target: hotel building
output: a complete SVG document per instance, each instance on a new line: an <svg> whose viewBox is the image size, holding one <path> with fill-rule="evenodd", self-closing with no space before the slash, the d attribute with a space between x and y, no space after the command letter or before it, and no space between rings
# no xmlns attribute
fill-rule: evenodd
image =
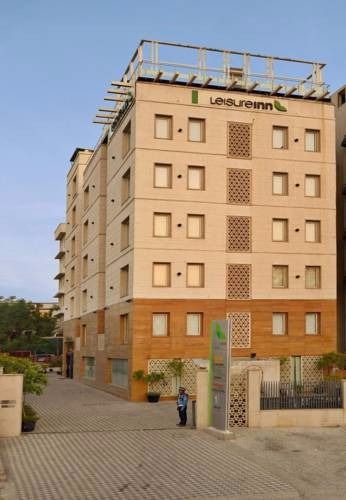
<svg viewBox="0 0 346 500"><path fill-rule="evenodd" d="M144 399L145 385L132 379L134 370L163 371L168 375L160 387L163 395L173 395L174 385L168 369L168 361L179 358L185 361L183 382L193 394L196 366L209 356L209 325L212 320L229 317L232 321L232 357L247 359L281 358L282 378L298 381L315 377L317 356L336 349L335 119L334 110L322 77L322 63L142 40L121 80L112 82L105 98L109 105L99 109L94 121L104 126L95 150L76 148L67 177L66 222L58 226L55 235L61 246L57 257L60 261L58 298L64 318L65 349L74 353L74 376L87 383L133 400Z"/></svg>

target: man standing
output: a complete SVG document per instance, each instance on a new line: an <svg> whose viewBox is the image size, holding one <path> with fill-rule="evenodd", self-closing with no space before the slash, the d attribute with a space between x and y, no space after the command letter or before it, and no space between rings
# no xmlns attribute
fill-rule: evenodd
<svg viewBox="0 0 346 500"><path fill-rule="evenodd" d="M180 423L176 424L179 426L185 426L187 421L187 412L188 396L184 387L179 387L179 392L177 402L177 410L179 411Z"/></svg>

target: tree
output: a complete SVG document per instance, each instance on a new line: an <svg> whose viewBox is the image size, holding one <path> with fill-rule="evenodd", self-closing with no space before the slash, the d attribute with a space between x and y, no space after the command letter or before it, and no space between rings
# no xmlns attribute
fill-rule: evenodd
<svg viewBox="0 0 346 500"><path fill-rule="evenodd" d="M52 313L46 314L41 314L38 306L28 301L11 296L7 298L0 297L0 350L6 351L21 350L27 350L44 353L54 352L54 346L48 341L41 337L52 336L56 327L56 318L52 316Z"/></svg>

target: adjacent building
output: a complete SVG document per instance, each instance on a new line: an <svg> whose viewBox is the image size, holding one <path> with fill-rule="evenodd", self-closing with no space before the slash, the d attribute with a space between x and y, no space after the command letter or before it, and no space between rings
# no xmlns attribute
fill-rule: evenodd
<svg viewBox="0 0 346 500"><path fill-rule="evenodd" d="M111 106L99 108L95 121L104 126L95 150L77 148L72 157L67 179L66 221L58 226L54 236L59 242L59 306L64 318L65 351L74 352L74 377L125 398L142 399L147 388L132 379L134 370L163 371L168 375L159 388L166 397L174 392L168 365L173 358L185 360L183 383L193 393L196 367L209 355L209 326L212 319L232 318L232 356L239 358L281 358L282 378L297 381L318 378L316 361L321 354L336 349L336 282L335 131L334 107L322 78L323 63L254 55L229 51L148 41L142 41L121 79L112 83L105 99Z"/></svg>

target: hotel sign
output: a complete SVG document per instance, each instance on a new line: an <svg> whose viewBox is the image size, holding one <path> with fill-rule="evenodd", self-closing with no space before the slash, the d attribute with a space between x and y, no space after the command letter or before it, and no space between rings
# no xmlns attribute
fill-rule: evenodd
<svg viewBox="0 0 346 500"><path fill-rule="evenodd" d="M286 112L287 108L281 104L277 99L272 102L267 102L248 99L241 99L220 97L210 96L209 101L210 105L223 106L238 108L243 108L260 110L269 111L275 110L281 112ZM192 104L198 104L199 100L199 95L197 90L192 90Z"/></svg>
<svg viewBox="0 0 346 500"><path fill-rule="evenodd" d="M211 412L210 425L220 430L228 431L229 423L230 401L230 372L231 350L231 344L230 340L231 336L231 329L230 320L220 320L218 321L212 321L211 328L211 337L210 368L211 372L210 377L210 408Z"/></svg>

